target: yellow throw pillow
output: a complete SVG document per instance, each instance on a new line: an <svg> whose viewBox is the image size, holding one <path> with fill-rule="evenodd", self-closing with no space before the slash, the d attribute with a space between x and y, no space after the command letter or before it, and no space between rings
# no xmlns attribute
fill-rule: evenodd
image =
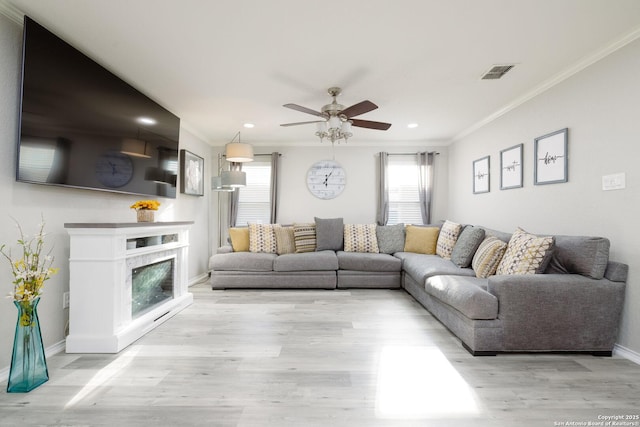
<svg viewBox="0 0 640 427"><path fill-rule="evenodd" d="M229 228L229 236L231 240L231 244L234 252L249 252L249 230L246 226L241 228Z"/></svg>
<svg viewBox="0 0 640 427"><path fill-rule="evenodd" d="M421 227L409 225L406 228L406 234L404 251L417 253L435 255L436 253L436 248L438 237L440 231L439 227Z"/></svg>

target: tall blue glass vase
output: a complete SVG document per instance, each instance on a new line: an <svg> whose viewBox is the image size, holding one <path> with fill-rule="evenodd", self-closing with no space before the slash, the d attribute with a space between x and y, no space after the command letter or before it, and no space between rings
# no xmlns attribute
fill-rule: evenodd
<svg viewBox="0 0 640 427"><path fill-rule="evenodd" d="M7 392L12 393L28 392L49 380L48 373L37 312L38 298L31 301L13 301L18 309L18 318L15 333L13 350Z"/></svg>

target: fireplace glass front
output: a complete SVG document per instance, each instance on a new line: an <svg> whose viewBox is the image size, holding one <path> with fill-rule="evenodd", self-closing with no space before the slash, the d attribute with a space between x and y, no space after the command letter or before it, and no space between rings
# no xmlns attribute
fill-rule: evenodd
<svg viewBox="0 0 640 427"><path fill-rule="evenodd" d="M174 258L169 259L135 268L132 271L132 318L136 318L142 315L158 305L173 297L174 269Z"/></svg>

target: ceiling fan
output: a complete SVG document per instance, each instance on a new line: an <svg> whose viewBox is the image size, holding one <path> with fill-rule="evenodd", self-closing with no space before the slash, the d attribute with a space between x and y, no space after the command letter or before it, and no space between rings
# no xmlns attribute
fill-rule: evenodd
<svg viewBox="0 0 640 427"><path fill-rule="evenodd" d="M379 107L370 101L366 100L346 108L342 105L337 103L336 97L341 94L342 90L338 87L332 87L328 89L328 94L334 98L330 104L324 105L320 111L313 110L299 105L290 103L283 106L287 108L317 116L323 118L322 120L300 122L281 124L281 126L293 126L314 123L318 123L318 132L315 133L322 139L326 137L333 142L340 139L345 139L345 142L351 135L351 126L380 130L386 130L390 128L392 124L388 123L357 119L352 118L379 108Z"/></svg>

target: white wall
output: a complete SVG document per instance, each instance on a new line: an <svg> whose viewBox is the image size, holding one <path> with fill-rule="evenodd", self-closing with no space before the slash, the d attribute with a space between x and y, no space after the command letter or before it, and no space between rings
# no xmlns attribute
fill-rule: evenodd
<svg viewBox="0 0 640 427"><path fill-rule="evenodd" d="M640 355L640 243L637 227L640 210L640 198L638 161L640 157L639 101L640 97L640 41L637 40L526 103L490 124L450 146L450 197L449 214L452 219L461 222L480 224L510 232L518 225L534 233L601 235L611 239L611 259L627 263L630 267L624 311L618 343ZM533 186L533 138L565 127L569 128L569 183ZM524 188L500 191L499 186L499 150L524 142ZM487 194L472 195L472 160L491 155L491 191ZM607 192L601 190L602 175L625 172L627 189Z"/></svg>
<svg viewBox="0 0 640 427"><path fill-rule="evenodd" d="M289 145L278 147L255 146L254 152L264 154L276 151L282 154L280 161L280 177L278 223L289 224L296 222L314 222L314 217L327 218L343 217L346 223L373 223L376 219L377 193L377 153L381 151L392 153L415 153L419 151L436 151L440 153L435 159L434 196L432 216L434 221L446 219L448 188L447 147L436 147L424 145L401 145L390 147L377 147L355 139L345 144L336 144L333 151L330 144L317 141L299 146ZM335 159L346 171L346 188L336 199L322 200L315 197L307 190L306 182L307 172L314 162L327 159Z"/></svg>
<svg viewBox="0 0 640 427"><path fill-rule="evenodd" d="M0 15L0 128L0 147L2 151L0 163L0 244L13 245L19 235L10 217L17 218L27 233L34 233L42 215L46 220L47 242L54 245L55 266L60 268L60 272L46 283L43 297L39 306L39 312L45 347L50 347L62 341L68 316L67 310L62 310L62 294L69 289L68 280L69 239L63 225L68 222L135 222L135 212L128 208L139 196L20 183L15 182L15 171L16 143L18 132L19 90L22 32L21 26ZM206 274L210 243L209 210L209 192L207 186L204 198L179 194L176 199L158 199L162 204L156 218L161 221L192 220L196 222L191 231L189 278L194 280ZM10 299L0 297L0 378L10 363L12 345L17 311ZM179 146L205 158L206 164L210 163L211 147L181 128ZM0 295L4 296L12 290L12 276L7 261L0 258ZM205 168L207 183L210 172Z"/></svg>

